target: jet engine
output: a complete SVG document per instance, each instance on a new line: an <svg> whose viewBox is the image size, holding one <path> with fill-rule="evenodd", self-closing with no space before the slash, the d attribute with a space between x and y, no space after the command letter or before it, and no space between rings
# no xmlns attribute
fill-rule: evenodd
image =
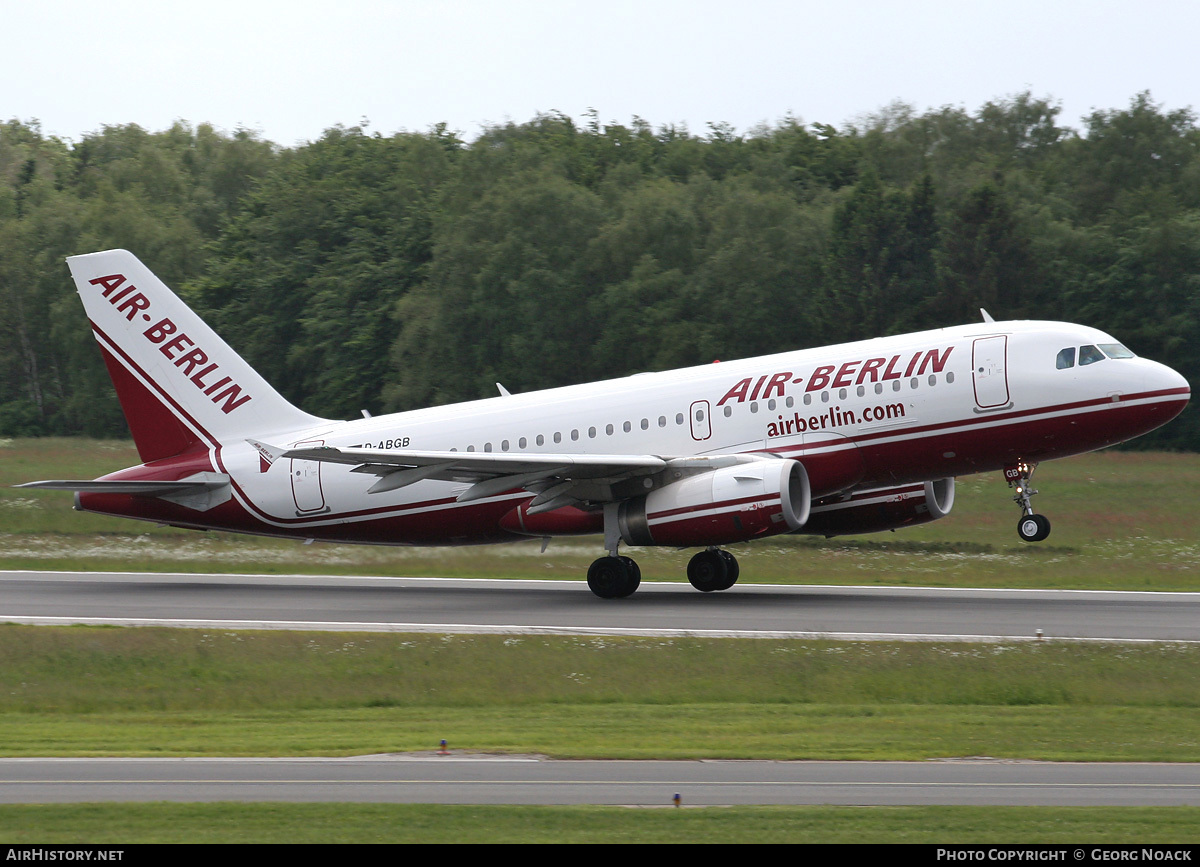
<svg viewBox="0 0 1200 867"><path fill-rule="evenodd" d="M796 531L804 525L809 515L812 494L804 466L795 460L771 459L742 463L688 477L621 504L617 517L622 539L628 545L714 546Z"/></svg>
<svg viewBox="0 0 1200 867"><path fill-rule="evenodd" d="M870 533L927 523L946 516L951 510L954 502L955 480L951 477L901 486L856 491L849 495L824 498L813 503L808 520L798 533L829 536Z"/></svg>

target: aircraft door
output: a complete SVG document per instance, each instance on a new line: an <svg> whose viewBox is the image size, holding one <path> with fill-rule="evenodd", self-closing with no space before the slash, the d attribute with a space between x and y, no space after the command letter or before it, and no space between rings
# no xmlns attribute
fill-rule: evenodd
<svg viewBox="0 0 1200 867"><path fill-rule="evenodd" d="M697 441L707 441L711 436L710 403L706 400L700 400L692 403L689 412L692 438Z"/></svg>
<svg viewBox="0 0 1200 867"><path fill-rule="evenodd" d="M290 472L294 503L298 514L312 513L324 510L325 504L320 475L322 462L296 459L290 461ZM296 442L294 448L321 446L325 444L323 440Z"/></svg>
<svg viewBox="0 0 1200 867"><path fill-rule="evenodd" d="M1007 335L999 335L992 337L979 338L974 341L972 367L975 398L978 410L998 409L1011 405L1006 370Z"/></svg>

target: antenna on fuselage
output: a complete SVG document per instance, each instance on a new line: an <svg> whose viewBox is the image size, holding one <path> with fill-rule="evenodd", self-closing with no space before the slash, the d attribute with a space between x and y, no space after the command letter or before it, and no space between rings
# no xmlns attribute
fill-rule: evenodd
<svg viewBox="0 0 1200 867"><path fill-rule="evenodd" d="M501 396L506 397L512 396L511 394L501 383L497 382L496 385L498 389Z"/></svg>
<svg viewBox="0 0 1200 867"><path fill-rule="evenodd" d="M981 314L985 323L992 323L995 321L991 315L983 308L979 308Z"/></svg>

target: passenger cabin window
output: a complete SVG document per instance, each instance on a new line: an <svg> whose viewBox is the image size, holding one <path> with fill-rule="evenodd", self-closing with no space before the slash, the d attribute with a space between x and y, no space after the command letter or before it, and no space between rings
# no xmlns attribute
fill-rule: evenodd
<svg viewBox="0 0 1200 867"><path fill-rule="evenodd" d="M1094 345L1086 345L1079 348L1079 364L1083 366L1098 362L1105 359L1105 355Z"/></svg>

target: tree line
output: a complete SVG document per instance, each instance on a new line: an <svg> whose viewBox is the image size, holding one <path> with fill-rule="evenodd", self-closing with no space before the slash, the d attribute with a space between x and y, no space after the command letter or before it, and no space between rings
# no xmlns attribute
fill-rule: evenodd
<svg viewBox="0 0 1200 867"><path fill-rule="evenodd" d="M283 149L244 129L230 134L181 122L162 132L112 125L72 143L43 133L35 122L0 123L0 435L124 435L124 422L65 267L64 256L119 246L133 250L288 398L313 414L346 418L493 395L497 380L519 391L979 320L980 306L997 318L1062 319L1096 326L1196 381L1200 372L1200 131L1192 109L1166 109L1143 92L1123 108L1093 111L1078 130L1061 124L1056 103L1024 92L971 110L955 106L921 112L899 103L840 128L790 118L743 133L715 123L702 134L643 121L603 124L593 111L580 122L558 113L486 128L472 141L445 127L386 135L337 126L312 143ZM1200 450L1200 412L1190 411L1141 445Z"/></svg>

